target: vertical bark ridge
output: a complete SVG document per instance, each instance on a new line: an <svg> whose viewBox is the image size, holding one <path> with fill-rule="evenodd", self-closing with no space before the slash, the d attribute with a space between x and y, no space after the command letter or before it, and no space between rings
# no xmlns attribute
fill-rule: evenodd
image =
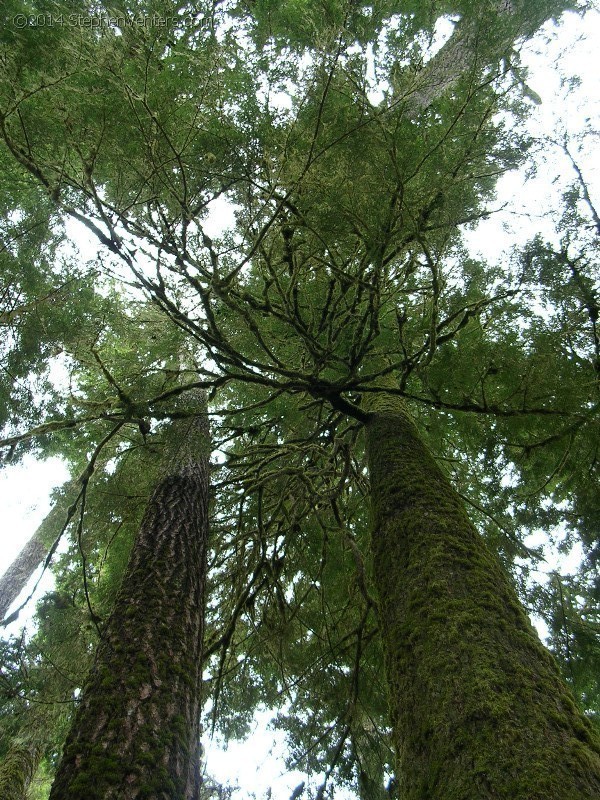
<svg viewBox="0 0 600 800"><path fill-rule="evenodd" d="M196 800L199 790L199 729L203 611L208 521L208 427L204 414L181 435L182 444L149 501L112 614L99 645L97 656L79 705L50 796L54 800Z"/></svg>
<svg viewBox="0 0 600 800"><path fill-rule="evenodd" d="M400 797L404 800L500 800L591 800L600 796L600 745L587 718L580 712L561 677L554 659L540 642L496 556L492 554L468 518L460 500L424 443L400 400L383 393L370 400L367 445L372 498L374 578L378 592L394 742L397 751Z"/></svg>

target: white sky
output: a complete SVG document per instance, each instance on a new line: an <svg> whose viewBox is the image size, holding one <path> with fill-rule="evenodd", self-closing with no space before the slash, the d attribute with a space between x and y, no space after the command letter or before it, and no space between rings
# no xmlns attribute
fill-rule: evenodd
<svg viewBox="0 0 600 800"><path fill-rule="evenodd" d="M575 14L566 15L559 38L549 41L539 35L527 48L524 58L532 70L528 83L542 99L542 104L535 108L529 124L539 136L546 132L559 137L564 129L573 134L590 126L600 128L600 83L597 78L597 55L600 48L600 12L588 13L585 26ZM66 469L57 458L41 463L27 455L21 465L6 467L0 474L0 572L4 571L50 509L48 495L52 488L67 479ZM481 230L469 235L471 247L488 259L497 259L499 252L529 239L532 223L523 214L530 214L534 205L539 222L560 191L551 183L557 172L566 166L557 149L554 155L547 150L547 164L534 180L525 178L523 172L502 177L498 189L498 206L508 200L512 205L512 214L499 216L484 223ZM272 786L274 798L287 798L302 778L300 773L281 776L284 766L268 753L277 740L280 753L284 747L281 738L265 732L268 714L259 714L256 733L247 744L232 743L226 752L210 752L208 768L213 777L235 783L256 793L257 798L264 797L268 787ZM598 136L589 138L585 147L584 169L597 198L600 191L600 162L594 155ZM581 76L581 87L567 91L560 86L560 74ZM578 560L578 553L561 566L566 571L575 570ZM244 791L234 796L239 800L248 796Z"/></svg>

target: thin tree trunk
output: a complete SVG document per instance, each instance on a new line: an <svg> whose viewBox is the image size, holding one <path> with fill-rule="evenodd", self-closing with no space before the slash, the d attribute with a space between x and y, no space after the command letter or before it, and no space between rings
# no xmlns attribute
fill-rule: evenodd
<svg viewBox="0 0 600 800"><path fill-rule="evenodd" d="M510 54L515 41L532 36L551 14L547 6L534 7L528 0L494 0L478 8L475 4L470 13L458 22L451 37L429 61L406 83L404 79L398 89L400 94L396 99L405 105L407 113L414 118L467 76L479 72L487 65ZM560 5L556 4L555 13L560 13Z"/></svg>
<svg viewBox="0 0 600 800"><path fill-rule="evenodd" d="M394 743L397 753L397 776L402 800L589 800L600 797L600 746L588 720L578 710L552 656L543 648L496 556L492 554L468 518L460 500L419 435L399 399L382 394L370 402L367 441L372 498L374 578L378 592Z"/></svg>
<svg viewBox="0 0 600 800"><path fill-rule="evenodd" d="M0 578L0 622L4 621L9 608L19 595L35 571L45 558L49 548L46 543L46 539L40 526L24 546L4 573Z"/></svg>
<svg viewBox="0 0 600 800"><path fill-rule="evenodd" d="M35 571L42 563L47 556L65 524L67 517L67 508L65 502L57 501L32 536L0 578L0 624L7 624L17 618L18 614L14 614L5 619L8 610L24 588ZM76 481L71 481L60 491L63 498L77 496L80 486Z"/></svg>
<svg viewBox="0 0 600 800"><path fill-rule="evenodd" d="M199 724L203 614L208 518L208 475L209 452L206 419L204 414L190 427L167 475L159 483L149 501L116 602L115 608L102 636L95 663L82 694L49 800L194 800L199 794Z"/></svg>

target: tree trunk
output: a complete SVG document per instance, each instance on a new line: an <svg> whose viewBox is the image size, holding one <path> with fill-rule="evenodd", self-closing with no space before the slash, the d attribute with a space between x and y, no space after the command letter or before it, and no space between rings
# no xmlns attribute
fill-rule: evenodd
<svg viewBox="0 0 600 800"><path fill-rule="evenodd" d="M7 624L14 619L4 620L8 610L28 582L30 578L46 556L49 548L46 543L46 538L42 532L42 526L40 526L17 555L6 571L0 578L0 624Z"/></svg>
<svg viewBox="0 0 600 800"><path fill-rule="evenodd" d="M451 37L429 61L406 81L407 71L398 89L401 95L396 99L404 104L409 115L415 118L467 76L475 74L491 63L504 57L512 52L514 43L520 39L531 37L537 30L553 13L557 15L566 7L565 3L558 2L537 7L525 0L493 0L485 4L474 5L469 15L465 15L457 24Z"/></svg>
<svg viewBox="0 0 600 800"><path fill-rule="evenodd" d="M148 504L112 614L103 633L93 669L84 688L49 800L194 800L199 794L199 726L203 613L208 521L208 490L209 454L206 415L202 415L190 426L166 476L158 484Z"/></svg>
<svg viewBox="0 0 600 800"><path fill-rule="evenodd" d="M28 788L36 772L40 758L40 749L32 743L20 742L12 746L0 765L0 797L4 800L24 800Z"/></svg>
<svg viewBox="0 0 600 800"><path fill-rule="evenodd" d="M13 613L9 618L5 619L8 610L24 588L35 571L42 563L47 556L66 522L68 513L67 506L64 500L56 502L30 539L24 546L0 579L0 624L7 624L13 621L18 617L18 613ZM61 498L77 496L80 488L76 481L71 481L61 491Z"/></svg>
<svg viewBox="0 0 600 800"><path fill-rule="evenodd" d="M374 578L378 592L394 744L397 752L397 776L402 800L549 800L589 800L600 797L600 745L587 719L580 712L560 676L556 663L540 642L496 556L492 554L468 518L460 500L422 440L400 400L383 394L371 401L366 433L372 497Z"/></svg>

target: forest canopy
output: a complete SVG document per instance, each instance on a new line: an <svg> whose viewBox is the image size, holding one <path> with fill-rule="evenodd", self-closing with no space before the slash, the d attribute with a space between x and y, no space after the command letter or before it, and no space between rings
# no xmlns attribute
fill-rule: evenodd
<svg viewBox="0 0 600 800"><path fill-rule="evenodd" d="M52 510L0 584L0 608L6 622L18 618L17 596L40 564L54 572L54 588L37 600L35 631L1 641L0 787L6 797L60 800L226 797L232 790L201 776L201 740L216 732L226 743L249 734L256 711L268 709L286 740L288 766L308 776L291 796L382 798L593 798L600 792L598 504L600 347L597 249L600 220L579 139L559 131L538 141L526 125L539 101L520 53L541 26L587 9L575 2L506 0L436 2L329 0L89 3L9 0L0 34L0 328L0 451L7 469L28 454L64 459L71 478L54 493ZM470 231L497 211L497 181L518 167L535 170L539 151L553 148L569 167L551 220L538 229L532 219L506 258L488 260L474 249ZM584 555L578 574L563 575L530 536L541 530ZM545 621L549 654L538 640L526 614ZM96 250L92 258L72 246L83 229Z"/></svg>

